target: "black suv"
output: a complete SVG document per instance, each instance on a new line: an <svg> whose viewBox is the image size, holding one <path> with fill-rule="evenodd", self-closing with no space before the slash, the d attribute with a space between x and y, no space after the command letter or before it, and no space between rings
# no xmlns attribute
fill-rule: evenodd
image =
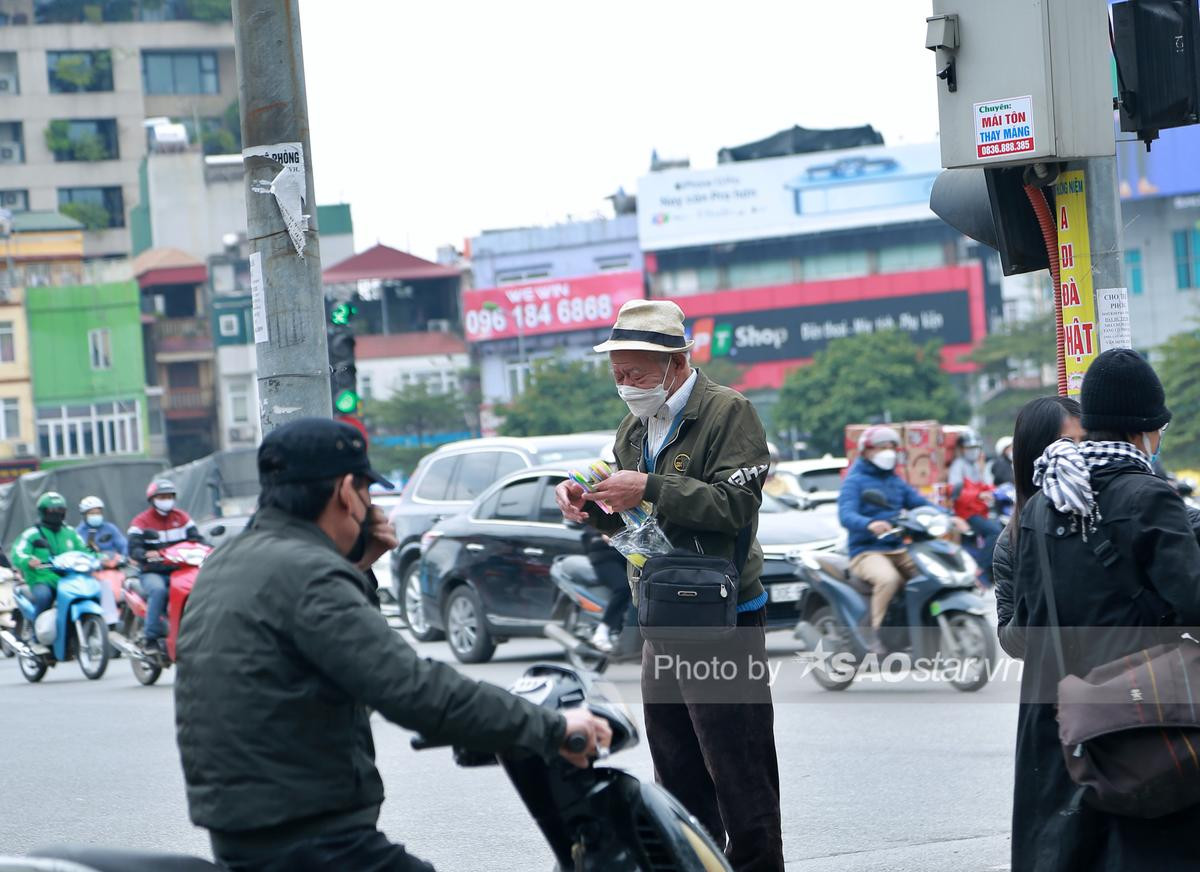
<svg viewBox="0 0 1200 872"><path fill-rule="evenodd" d="M466 511L475 499L494 483L511 473L534 466L573 460L583 461L610 454L614 435L611 431L567 435L521 438L496 437L460 441L443 446L421 460L389 517L396 529L399 545L392 553L391 563L393 591L405 620L416 638L423 642L441 638L440 631L425 624L421 615L417 575L421 538L438 520Z"/></svg>
<svg viewBox="0 0 1200 872"><path fill-rule="evenodd" d="M413 609L415 620L428 630L446 634L453 653L461 662L474 663L489 661L497 644L513 637L541 637L550 619L557 589L548 575L552 564L559 555L584 554L580 529L565 525L553 492L571 468L588 465L583 461L532 468L513 474L484 493L466 512L439 522L423 537L421 562L417 573L420 613ZM769 595L767 618L769 629L792 629L800 618L796 607L805 585L791 558L794 551L834 548L841 532L834 513L795 510L765 495L760 514L759 541L764 551L763 583Z"/></svg>

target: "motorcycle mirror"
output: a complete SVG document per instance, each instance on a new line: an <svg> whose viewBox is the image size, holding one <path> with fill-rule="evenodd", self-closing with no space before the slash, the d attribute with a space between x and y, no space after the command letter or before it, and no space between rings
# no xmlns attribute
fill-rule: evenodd
<svg viewBox="0 0 1200 872"><path fill-rule="evenodd" d="M891 504L883 493L877 490L871 489L862 492L862 500L867 503L882 508L891 508Z"/></svg>
<svg viewBox="0 0 1200 872"><path fill-rule="evenodd" d="M214 537L220 537L225 535L227 531L225 525L216 525L209 530L209 534Z"/></svg>

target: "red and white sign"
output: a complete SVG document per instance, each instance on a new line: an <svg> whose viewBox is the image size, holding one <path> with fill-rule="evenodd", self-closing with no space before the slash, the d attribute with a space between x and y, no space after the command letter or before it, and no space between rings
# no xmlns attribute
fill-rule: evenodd
<svg viewBox="0 0 1200 872"><path fill-rule="evenodd" d="M975 139L977 159L1010 158L1034 151L1036 147L1031 96L1023 96L973 104Z"/></svg>
<svg viewBox="0 0 1200 872"><path fill-rule="evenodd" d="M465 337L469 343L525 336L611 327L622 304L643 297L643 278L640 270L565 279L549 279L501 287L467 291L463 295Z"/></svg>

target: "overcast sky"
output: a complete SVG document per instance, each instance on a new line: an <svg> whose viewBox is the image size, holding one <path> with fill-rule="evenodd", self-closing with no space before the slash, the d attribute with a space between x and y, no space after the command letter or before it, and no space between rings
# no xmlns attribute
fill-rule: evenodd
<svg viewBox="0 0 1200 872"><path fill-rule="evenodd" d="M458 245L483 229L558 222L608 211L604 197L622 185L633 193L655 147L662 156L690 156L693 166L712 166L719 147L742 144L796 124L814 128L874 124L889 144L933 141L938 130L933 55L923 47L929 0L746 0L721 4L699 0L611 0L605 4L514 0L300 0L317 201L351 203L359 250L379 241L432 259L439 244Z"/></svg>

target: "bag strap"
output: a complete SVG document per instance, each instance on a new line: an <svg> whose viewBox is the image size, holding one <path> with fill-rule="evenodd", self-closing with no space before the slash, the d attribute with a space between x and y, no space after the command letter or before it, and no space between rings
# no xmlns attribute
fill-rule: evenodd
<svg viewBox="0 0 1200 872"><path fill-rule="evenodd" d="M750 530L750 525L746 525L738 533L735 543L735 550L732 561L739 574L743 572L749 555L751 539ZM692 540L696 550L701 555L706 554L697 537L693 535Z"/></svg>
<svg viewBox="0 0 1200 872"><path fill-rule="evenodd" d="M1045 591L1050 620L1050 630L1061 678L1066 676L1065 658L1061 632L1061 627L1057 607L1047 545L1047 535L1043 527L1043 523L1035 523L1035 530L1039 560L1039 568ZM1040 516L1038 521L1044 521ZM1041 515L1046 515L1044 510Z"/></svg>

